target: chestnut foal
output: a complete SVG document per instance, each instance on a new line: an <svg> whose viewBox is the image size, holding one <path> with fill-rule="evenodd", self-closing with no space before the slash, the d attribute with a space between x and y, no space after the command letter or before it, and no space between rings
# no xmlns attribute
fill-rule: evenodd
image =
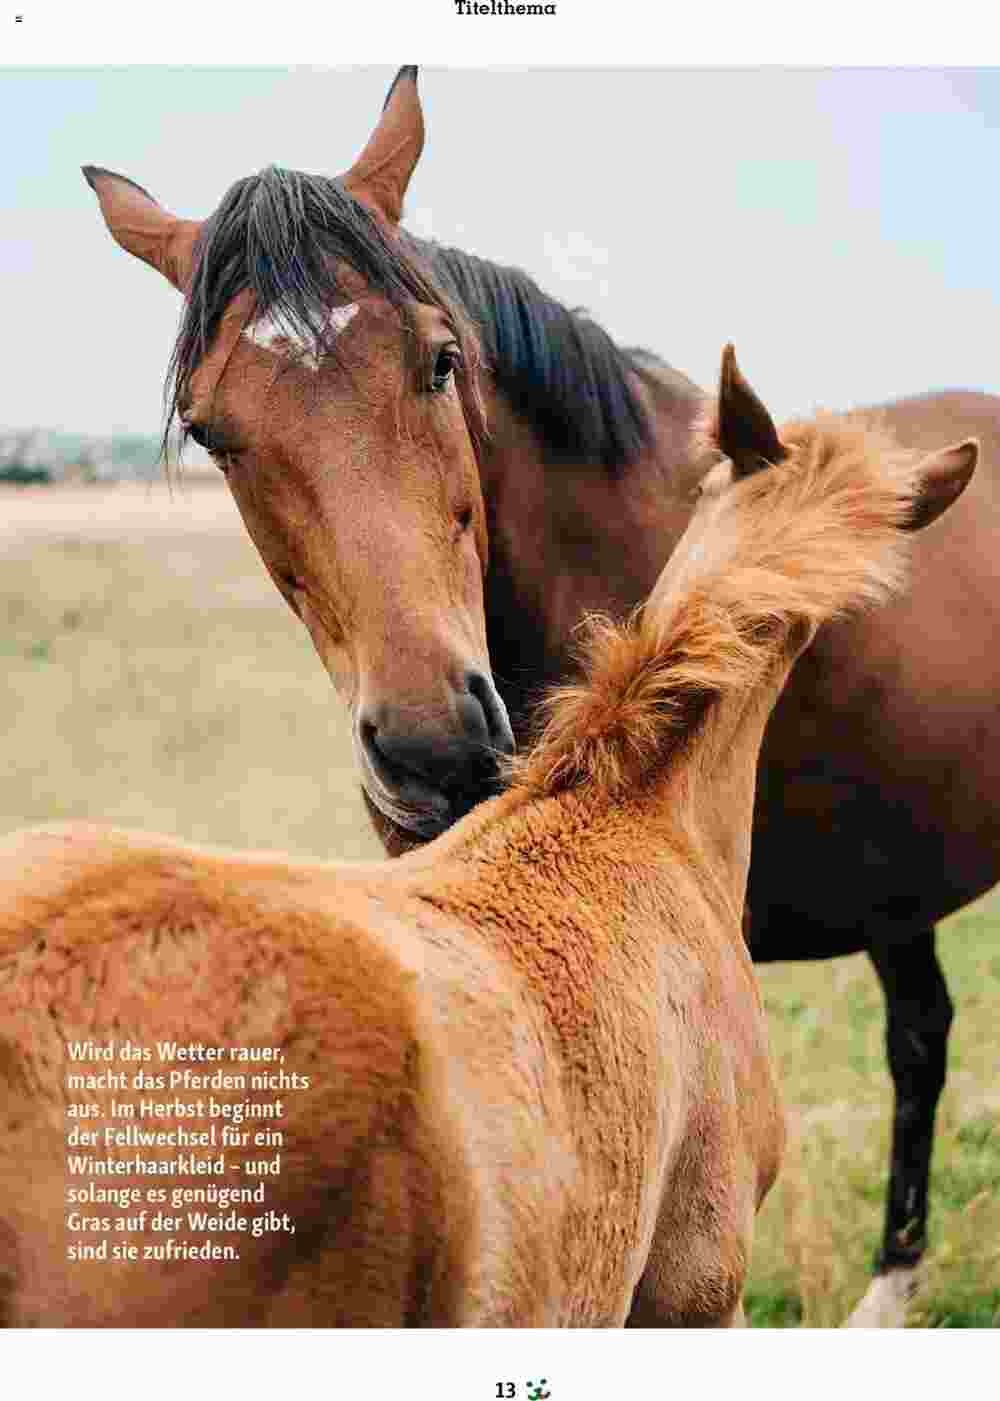
<svg viewBox="0 0 1000 1401"><path fill-rule="evenodd" d="M777 1173L785 1134L758 993L742 931L757 761L765 725L795 659L826 619L883 599L904 581L909 531L932 521L964 490L977 458L973 441L917 461L865 429L827 418L776 428L726 352L710 442L726 456L704 479L691 522L641 613L628 626L591 622L582 682L554 693L538 744L515 764L512 786L429 845L389 865L304 864L274 855L214 851L142 834L71 825L15 834L0 847L0 1309L12 1325L622 1325L727 1325L739 1322L755 1213ZM213 1128L212 1106L243 1102L221 1082L191 1115L176 1094L138 1090L128 1049L167 1040L215 1049L273 1047L299 1083L284 1095L280 1175L268 1178L268 1210L296 1227L255 1235L221 1223L212 1238L239 1251L242 1264L176 1259L198 1226L181 1210L170 1237L149 1228L153 1210L99 1209L92 1241L113 1240L118 1259L68 1261L66 1248L94 1207L78 1206L68 1232L67 1187L112 1183L145 1208L151 1179L108 1131L131 1121L120 1106L157 1101L162 1143L143 1149L146 1162L177 1158L177 1144ZM91 1160L113 1175L67 1174L67 1090L68 1042L88 1040L110 1048L86 1096L95 1106ZM238 1153L194 1146L157 1185L205 1187L207 1169L239 1187ZM169 1265L141 1260L170 1239L176 1251Z"/></svg>

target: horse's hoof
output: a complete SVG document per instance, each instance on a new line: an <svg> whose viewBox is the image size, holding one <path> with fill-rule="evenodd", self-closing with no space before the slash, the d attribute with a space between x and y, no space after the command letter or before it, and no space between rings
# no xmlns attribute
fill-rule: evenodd
<svg viewBox="0 0 1000 1401"><path fill-rule="evenodd" d="M919 1267L915 1265L892 1269L874 1277L868 1289L843 1326L848 1327L904 1328L907 1308L916 1293L919 1276Z"/></svg>

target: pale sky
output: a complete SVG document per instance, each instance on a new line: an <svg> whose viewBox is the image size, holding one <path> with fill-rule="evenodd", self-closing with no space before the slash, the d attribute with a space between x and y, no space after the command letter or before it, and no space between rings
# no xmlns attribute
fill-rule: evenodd
<svg viewBox="0 0 1000 1401"><path fill-rule="evenodd" d="M743 369L776 415L862 403L949 385L1000 391L997 339L1000 315L1000 70L487 70L427 67L420 74L428 141L409 194L407 223L414 231L530 272L544 289L573 305L585 305L622 343L645 345L709 388L724 340L734 339ZM0 424L102 433L159 430L163 377L177 321L180 298L159 276L113 244L78 166L90 162L128 174L174 212L195 217L210 213L232 181L270 162L336 175L348 168L377 119L394 68L212 69L147 67L0 71L0 121L10 134L0 175L0 269L8 327Z"/></svg>

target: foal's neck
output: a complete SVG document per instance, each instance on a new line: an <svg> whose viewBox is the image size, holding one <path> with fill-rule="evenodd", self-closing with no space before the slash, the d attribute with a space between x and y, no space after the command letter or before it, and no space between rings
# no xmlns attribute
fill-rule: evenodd
<svg viewBox="0 0 1000 1401"><path fill-rule="evenodd" d="M740 927L746 890L757 763L764 730L788 670L788 664L776 659L773 675L764 686L730 695L713 706L700 728L636 788L623 796L602 795L591 782L542 799L517 786L472 814L429 847L404 858L404 864L419 881L424 872L441 873L442 862L464 872L457 884L480 892L481 882L526 896L527 904L561 898L551 887L567 872L575 892L583 881L593 904L624 899L620 868L631 862L677 870L660 858L668 853L678 857L685 873ZM650 930L654 943L662 931Z"/></svg>
<svg viewBox="0 0 1000 1401"><path fill-rule="evenodd" d="M748 877L757 770L765 730L790 668L788 660L777 660L770 681L748 693L730 695L715 705L706 720L704 730L686 753L675 761L683 775L687 798L685 817L688 825L695 830L736 915L742 919Z"/></svg>

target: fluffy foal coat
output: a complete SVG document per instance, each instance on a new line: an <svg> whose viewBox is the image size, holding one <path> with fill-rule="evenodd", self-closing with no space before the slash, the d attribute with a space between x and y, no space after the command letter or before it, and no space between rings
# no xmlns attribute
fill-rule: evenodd
<svg viewBox="0 0 1000 1401"><path fill-rule="evenodd" d="M969 480L974 445L917 465L868 433L826 420L796 424L769 441L763 411L727 354L713 441L732 455L709 472L691 526L642 613L626 628L594 623L585 647L585 680L554 697L540 742L516 767L512 787L430 846L392 865L305 864L274 855L216 852L157 837L77 825L15 833L0 848L0 1310L12 1325L511 1325L726 1324L738 1321L755 1213L777 1174L784 1132L758 993L741 933L756 761L765 723L795 656L827 617L880 599L903 580L907 527L941 511ZM67 1261L68 1186L204 1186L205 1175L67 1177L67 1100L90 1099L112 1126L110 1101L209 1099L207 1093L67 1092L67 1071L137 1073L120 1046L165 1041L282 1048L285 1072L309 1077L309 1087L285 1091L280 1176L265 1179L268 1209L289 1213L297 1229L255 1237L219 1229L215 1239L236 1244L241 1261L142 1261L143 1246L198 1237L180 1206L174 1232L149 1232L154 1205L77 1207L83 1215L130 1218L139 1261ZM73 1039L116 1045L113 1063L69 1063L65 1047ZM143 1120L142 1128L204 1130L208 1117ZM128 1160L135 1148L100 1148L97 1156ZM168 1147L143 1150L147 1159L177 1157ZM219 1102L248 1097L218 1089Z"/></svg>

